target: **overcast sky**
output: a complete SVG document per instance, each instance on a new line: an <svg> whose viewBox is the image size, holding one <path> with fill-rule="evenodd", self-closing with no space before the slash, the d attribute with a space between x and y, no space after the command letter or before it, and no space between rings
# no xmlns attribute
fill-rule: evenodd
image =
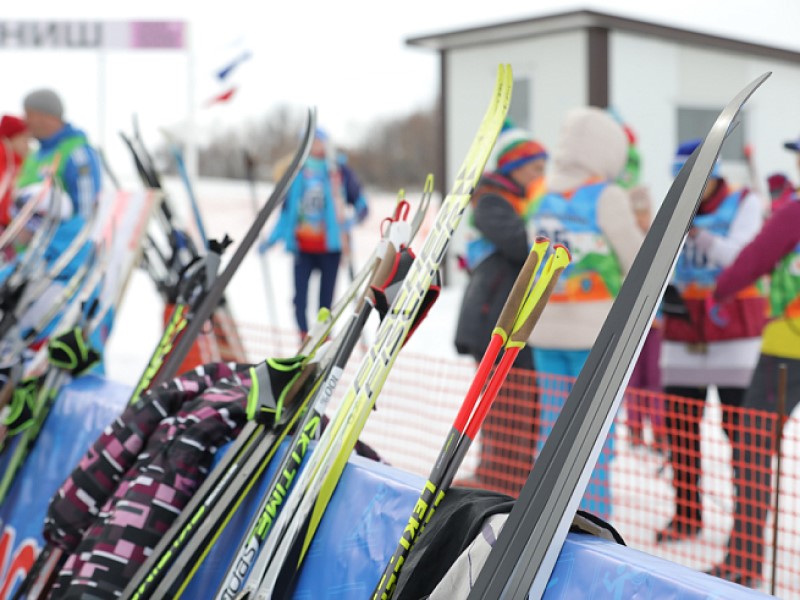
<svg viewBox="0 0 800 600"><path fill-rule="evenodd" d="M644 2L640 0L602 0L579 2L556 0L506 0L498 2L407 0L397 3L340 0L336 2L254 2L250 0L226 0L214 3L179 0L139 0L135 3L38 0L33 4L4 2L2 20L28 19L90 20L178 19L190 22L192 34L196 119L201 136L221 125L245 122L279 104L288 104L299 109L311 104L318 106L320 122L336 138L346 141L357 139L368 124L379 118L402 114L433 102L438 82L438 62L434 52L405 45L409 37L536 16L570 9L589 8L799 50L800 0L671 0L667 2ZM105 57L105 87L100 90L98 68L102 63L93 52L0 51L4 82L0 89L0 112L19 112L22 97L33 87L52 86L63 94L69 118L98 138L102 117L106 125L103 142L112 156L126 157L115 135L118 128L128 129L132 113L137 112L149 141L158 141L158 127L174 127L187 117L188 59L180 52L112 52ZM230 103L209 108L202 103L223 88L213 74L244 46L254 54L233 76L240 90Z"/></svg>

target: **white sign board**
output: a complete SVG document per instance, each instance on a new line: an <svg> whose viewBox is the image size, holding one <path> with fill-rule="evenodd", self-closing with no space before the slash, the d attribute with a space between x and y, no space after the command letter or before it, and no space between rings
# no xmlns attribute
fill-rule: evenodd
<svg viewBox="0 0 800 600"><path fill-rule="evenodd" d="M180 21L41 21L0 21L0 49L105 49L116 50L147 49L184 49L188 46L186 22Z"/></svg>

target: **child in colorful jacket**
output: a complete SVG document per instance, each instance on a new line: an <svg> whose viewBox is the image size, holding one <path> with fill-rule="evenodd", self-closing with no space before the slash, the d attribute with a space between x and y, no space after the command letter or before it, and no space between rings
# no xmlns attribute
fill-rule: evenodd
<svg viewBox="0 0 800 600"><path fill-rule="evenodd" d="M573 379L577 377L592 347L643 239L628 193L615 182L625 167L628 154L628 139L621 125L604 110L592 106L572 110L567 114L546 184L547 192L537 206L529 222L532 235L542 235L567 246L572 256L572 262L563 273L530 340L540 380L542 415L538 444L541 450L564 403ZM610 464L613 454L613 434L607 438L580 507L607 520L611 514Z"/></svg>
<svg viewBox="0 0 800 600"><path fill-rule="evenodd" d="M531 242L526 227L527 217L538 188L543 179L547 154L545 148L533 139L529 133L516 127L508 119L495 145L495 168L483 174L472 197L467 246L467 264L470 280L464 293L457 323L455 344L458 353L470 355L478 364L484 354L497 320L530 249ZM472 485L489 486L511 493L517 493L526 479L532 465L534 450L536 399L529 391L533 386L523 385L507 385L494 402L482 430L480 461ZM534 365L531 350L526 348L518 354L512 378L530 378Z"/></svg>

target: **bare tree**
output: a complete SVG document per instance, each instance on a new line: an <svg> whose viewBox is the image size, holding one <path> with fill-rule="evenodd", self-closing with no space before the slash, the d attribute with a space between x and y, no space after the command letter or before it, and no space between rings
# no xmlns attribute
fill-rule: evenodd
<svg viewBox="0 0 800 600"><path fill-rule="evenodd" d="M376 122L362 142L343 149L349 157L350 164L366 185L386 189L422 185L427 174L434 171L439 149L437 112L433 108L417 111L408 115ZM303 122L303 113L281 104L261 117L247 122L239 126L218 131L199 149L198 166L200 175L208 177L246 178L246 152L255 160L257 178L272 179L274 167L288 154L293 153L297 145ZM160 148L158 152L162 156L166 149Z"/></svg>
<svg viewBox="0 0 800 600"><path fill-rule="evenodd" d="M392 189L417 185L421 185L428 173L433 172L437 161L439 144L437 120L439 115L432 109L420 110L409 115L377 123L360 146L349 150L350 159L354 168L364 181L385 189Z"/></svg>

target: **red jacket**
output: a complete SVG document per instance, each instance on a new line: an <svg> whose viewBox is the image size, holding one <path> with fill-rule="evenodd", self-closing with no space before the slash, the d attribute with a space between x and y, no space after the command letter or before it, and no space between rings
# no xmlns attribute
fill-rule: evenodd
<svg viewBox="0 0 800 600"><path fill-rule="evenodd" d="M0 226L5 227L11 222L10 209L14 184L22 162L22 157L14 153L7 141L3 139L0 144Z"/></svg>

